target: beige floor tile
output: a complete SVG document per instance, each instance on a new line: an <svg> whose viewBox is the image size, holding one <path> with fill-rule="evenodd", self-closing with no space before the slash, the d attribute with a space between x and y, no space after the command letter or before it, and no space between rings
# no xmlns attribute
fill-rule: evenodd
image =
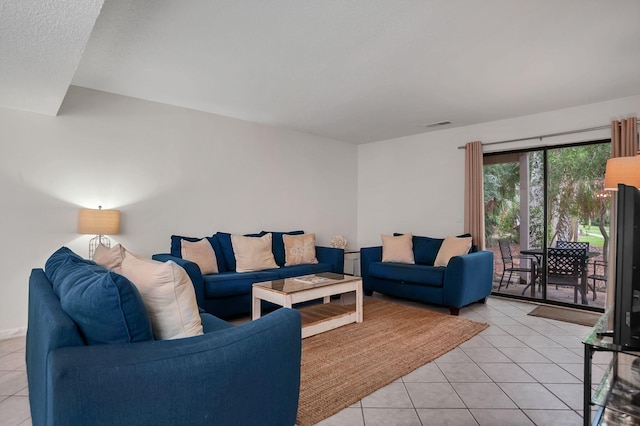
<svg viewBox="0 0 640 426"><path fill-rule="evenodd" d="M421 426L421 422L415 409L412 408L408 409L387 409L365 408L363 409L365 421L367 426Z"/></svg>
<svg viewBox="0 0 640 426"><path fill-rule="evenodd" d="M417 412L423 426L477 426L478 424L471 414L469 410L465 409L418 409Z"/></svg>

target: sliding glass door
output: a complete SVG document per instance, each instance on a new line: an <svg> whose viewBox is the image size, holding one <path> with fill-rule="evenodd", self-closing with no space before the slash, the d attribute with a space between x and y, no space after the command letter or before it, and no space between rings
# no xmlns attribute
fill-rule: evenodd
<svg viewBox="0 0 640 426"><path fill-rule="evenodd" d="M606 281L591 278L604 275L608 236L609 204L602 187L605 167L611 145L606 140L595 143L484 155L485 219L487 249L495 251L494 293L576 306L603 307ZM574 252L564 250L578 246L585 249L584 263L576 267L581 272L570 278L558 278L557 261L575 264L575 259L565 257Z"/></svg>

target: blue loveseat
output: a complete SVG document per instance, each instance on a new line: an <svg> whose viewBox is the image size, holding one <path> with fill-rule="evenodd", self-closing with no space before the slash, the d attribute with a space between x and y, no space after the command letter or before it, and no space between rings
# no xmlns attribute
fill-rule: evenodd
<svg viewBox="0 0 640 426"><path fill-rule="evenodd" d="M72 265L52 280L70 288L87 284L105 295L104 300L95 299L88 302L104 320L92 325L74 321L67 312L76 308L85 301L68 299L88 292L69 293L60 297L43 269L33 269L29 282L28 326L26 344L26 361L32 421L34 425L233 425L293 425L296 419L300 381L301 337L300 314L294 310L282 308L253 322L235 326L206 313L201 314L204 335L172 340L153 340L148 319L144 317L145 309L138 293L128 288L134 286L121 276L87 261L84 265L76 259L71 259ZM120 337L109 331L110 317L116 325L130 330ZM96 345L88 335L110 339L114 343ZM117 299L118 305L114 308L109 305Z"/></svg>
<svg viewBox="0 0 640 426"><path fill-rule="evenodd" d="M412 237L415 264L410 264L391 262L382 262L382 246L362 248L360 253L361 273L363 280L363 288L366 295L371 295L374 291L402 298L449 307L451 314L457 315L460 308L477 301L483 301L492 291L493 263L493 253L488 251L476 251L474 246L469 254L452 257L446 267L432 266L444 239L414 236Z"/></svg>
<svg viewBox="0 0 640 426"><path fill-rule="evenodd" d="M324 272L344 273L344 250L335 248L315 246L318 264L307 264L291 266L285 266L285 251L283 239L283 234L296 235L301 235L304 231L293 231L289 232L272 232L272 250L276 264L280 267L254 272L236 272L236 263L230 234L218 232L211 237L206 237L212 246L216 256L219 273L203 275L198 265L182 258L181 251L181 240L196 241L202 239L175 235L171 236L171 245L170 254L153 254L153 259L161 261L174 261L186 270L194 286L198 305L207 312L221 318L228 318L251 313L251 289L253 284L257 282L268 281ZM263 231L257 234L247 234L246 236L260 237L268 232Z"/></svg>

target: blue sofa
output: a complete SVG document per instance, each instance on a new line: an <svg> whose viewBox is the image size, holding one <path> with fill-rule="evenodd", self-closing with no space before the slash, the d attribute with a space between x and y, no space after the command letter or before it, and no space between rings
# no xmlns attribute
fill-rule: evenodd
<svg viewBox="0 0 640 426"><path fill-rule="evenodd" d="M156 254L151 257L156 260L163 261L172 260L184 268L190 277L195 289L198 305L207 312L221 318L230 318L251 313L251 289L253 284L257 282L268 281L324 272L344 273L344 250L335 248L315 246L318 264L309 264L290 266L285 266L285 254L283 238L283 233L292 235L303 234L303 230L291 232L272 232L272 249L275 261L281 267L255 272L236 272L236 268L230 234L218 232L211 237L206 237L213 247L217 260L219 273L203 275L195 263L182 259L181 252L181 240L196 241L202 239L175 235L171 236L171 249L169 254ZM247 236L263 236L266 231L256 234L247 234Z"/></svg>
<svg viewBox="0 0 640 426"><path fill-rule="evenodd" d="M483 301L492 291L493 263L493 253L488 251L476 251L474 246L469 254L452 257L446 267L434 267L434 262L443 239L412 236L415 264L409 264L390 262L382 262L382 246L362 248L360 252L361 272L365 295L371 295L374 291L393 296L449 307L451 314L458 315L460 308L477 301Z"/></svg>
<svg viewBox="0 0 640 426"><path fill-rule="evenodd" d="M42 269L33 269L29 282L28 326L26 344L26 360L32 425L250 425L294 425L296 420L300 380L301 342L301 324L299 312L289 309L280 309L255 321L235 326L206 313L201 313L204 335L172 340L153 340L148 319L143 317L136 319L131 316L144 311L144 305L133 290L120 306L127 311L127 316L115 315L115 323L138 330L124 336L118 343L90 344L85 323L74 321L67 312L81 301L72 301L70 309L64 296L58 296L51 281ZM100 284L118 282L125 289L127 281L117 274L104 270L91 262L88 267L93 275L101 277ZM84 279L81 273L72 272L52 279L65 281L72 286ZM94 300L100 307L99 314L109 314L109 304ZM106 325L95 329L102 337L108 335Z"/></svg>

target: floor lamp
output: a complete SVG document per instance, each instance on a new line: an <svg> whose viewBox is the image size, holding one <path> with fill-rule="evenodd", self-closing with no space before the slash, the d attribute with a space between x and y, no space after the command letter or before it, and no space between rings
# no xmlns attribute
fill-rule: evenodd
<svg viewBox="0 0 640 426"><path fill-rule="evenodd" d="M89 249L89 259L92 259L95 251L100 243L110 248L110 239L105 235L117 235L120 231L120 211L116 210L103 210L100 205L98 209L80 209L78 216L78 234L92 234L96 236L90 240Z"/></svg>

